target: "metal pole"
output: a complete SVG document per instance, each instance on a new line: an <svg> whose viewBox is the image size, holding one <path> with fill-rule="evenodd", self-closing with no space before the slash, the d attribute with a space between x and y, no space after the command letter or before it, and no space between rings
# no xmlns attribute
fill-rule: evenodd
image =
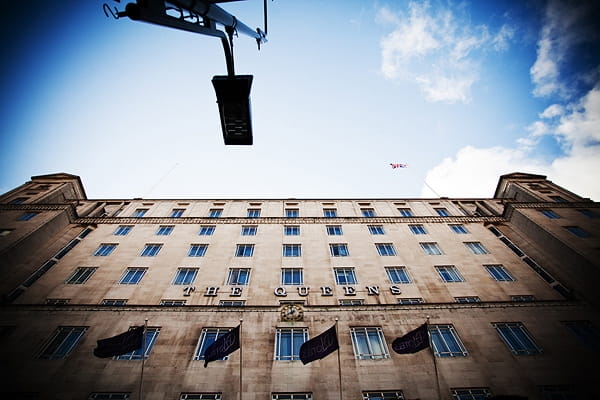
<svg viewBox="0 0 600 400"><path fill-rule="evenodd" d="M338 327L338 319L336 316L335 321L336 337L338 342L337 357L338 361L338 365L339 385L339 399L342 400L342 380L341 369L340 350L339 346Z"/></svg>
<svg viewBox="0 0 600 400"><path fill-rule="evenodd" d="M142 400L142 389L143 385L144 367L145 362L146 340L146 336L148 319L146 318L145 320L143 336L142 355L141 353L142 358L141 375L139 389L139 400Z"/></svg>
<svg viewBox="0 0 600 400"><path fill-rule="evenodd" d="M436 379L436 383L438 396L438 400L441 400L441 392L440 387L438 370L437 365L436 358L431 338L431 335L429 329L429 321L430 317L428 316L427 316L427 331L429 343L429 345L433 359L435 372Z"/></svg>
<svg viewBox="0 0 600 400"><path fill-rule="evenodd" d="M242 364L243 360L242 355L242 325L243 319L240 319L240 326L239 335L240 335L239 339L240 345L240 359L239 368L240 368L239 375L240 373L239 380L239 400L242 400Z"/></svg>

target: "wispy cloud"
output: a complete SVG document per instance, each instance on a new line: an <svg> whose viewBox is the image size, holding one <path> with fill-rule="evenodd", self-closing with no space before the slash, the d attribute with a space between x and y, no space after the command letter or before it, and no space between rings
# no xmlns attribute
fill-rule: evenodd
<svg viewBox="0 0 600 400"><path fill-rule="evenodd" d="M472 85L479 80L481 65L480 59L482 51L501 51L506 49L514 31L507 25L502 26L497 33L490 33L490 29L484 25L471 26L466 15L458 15L451 10L440 6L433 8L427 3L410 2L406 13L396 13L385 7L379 10L378 19L381 23L393 25L393 30L381 40L382 72L387 79L401 79L411 81L418 85L430 102L469 102Z"/></svg>

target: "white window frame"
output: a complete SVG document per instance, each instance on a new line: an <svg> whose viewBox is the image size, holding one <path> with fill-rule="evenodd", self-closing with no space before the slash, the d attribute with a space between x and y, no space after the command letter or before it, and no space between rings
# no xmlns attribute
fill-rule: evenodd
<svg viewBox="0 0 600 400"><path fill-rule="evenodd" d="M276 333L274 349L274 360L279 361L296 361L300 360L299 353L300 346L309 339L308 332L308 328L300 327L296 327L292 328L277 328ZM282 343L281 337L284 333L290 337L291 345L291 350L290 354L282 354ZM301 338L297 338L296 336L301 336ZM299 343L295 340L300 340L300 343Z"/></svg>
<svg viewBox="0 0 600 400"><path fill-rule="evenodd" d="M381 327L351 327L350 331L355 358L361 360L369 360L390 358L390 356L385 338ZM366 344L366 348L367 352L361 352L359 340L363 339L360 343Z"/></svg>

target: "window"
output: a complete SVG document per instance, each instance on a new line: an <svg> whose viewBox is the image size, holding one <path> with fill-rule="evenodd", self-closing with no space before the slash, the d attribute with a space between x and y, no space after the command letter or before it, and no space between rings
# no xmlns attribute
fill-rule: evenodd
<svg viewBox="0 0 600 400"><path fill-rule="evenodd" d="M333 218L337 217L337 209L333 208L325 208L327 209L323 209L323 211L324 217L329 218Z"/></svg>
<svg viewBox="0 0 600 400"><path fill-rule="evenodd" d="M375 217L376 215L374 209L370 208L361 208L361 212L363 217Z"/></svg>
<svg viewBox="0 0 600 400"><path fill-rule="evenodd" d="M430 335L433 346L435 356L440 357L455 357L466 356L467 352L453 326L453 325L448 324L446 325L430 325L429 328Z"/></svg>
<svg viewBox="0 0 600 400"><path fill-rule="evenodd" d="M215 230L215 226L201 226L200 228L199 235L204 236L212 236Z"/></svg>
<svg viewBox="0 0 600 400"><path fill-rule="evenodd" d="M417 225L409 225L409 228L412 233L416 235L423 235L427 234L427 232L424 226L419 224Z"/></svg>
<svg viewBox="0 0 600 400"><path fill-rule="evenodd" d="M363 392L362 395L363 395L362 399L365 400L403 400L404 398L402 391L370 391L368 392Z"/></svg>
<svg viewBox="0 0 600 400"><path fill-rule="evenodd" d="M189 257L202 257L205 255L208 245L206 244L191 244L187 255Z"/></svg>
<svg viewBox="0 0 600 400"><path fill-rule="evenodd" d="M157 229L156 235L163 235L165 236L170 235L174 228L174 226L159 226L158 231Z"/></svg>
<svg viewBox="0 0 600 400"><path fill-rule="evenodd" d="M362 305L364 304L364 300L362 299L340 299L339 301L339 305L345 306Z"/></svg>
<svg viewBox="0 0 600 400"><path fill-rule="evenodd" d="M116 360L141 360L143 353L144 359L148 359L153 347L160 332L160 327L149 327L146 329L145 344L144 351L142 351L142 348L136 350L122 355L116 356Z"/></svg>
<svg viewBox="0 0 600 400"><path fill-rule="evenodd" d="M445 208L434 208L434 209L439 216L449 216L449 213L447 209Z"/></svg>
<svg viewBox="0 0 600 400"><path fill-rule="evenodd" d="M435 266L436 269L441 278L445 282L463 282L464 280L457 270L455 266Z"/></svg>
<svg viewBox="0 0 600 400"><path fill-rule="evenodd" d="M343 235L342 226L340 225L330 225L326 226L327 235L334 236Z"/></svg>
<svg viewBox="0 0 600 400"><path fill-rule="evenodd" d="M577 237L586 238L591 236L588 232L577 226L565 226L564 228L566 229Z"/></svg>
<svg viewBox="0 0 600 400"><path fill-rule="evenodd" d="M285 216L288 218L298 218L299 216L299 209L293 208L289 208L285 209Z"/></svg>
<svg viewBox="0 0 600 400"><path fill-rule="evenodd" d="M577 321L561 321L564 326L584 345L591 349L593 349L597 351L600 350L600 332L596 328L590 321L582 320Z"/></svg>
<svg viewBox="0 0 600 400"><path fill-rule="evenodd" d="M514 279L505 268L501 265L486 265L484 266L493 279L497 281L514 281Z"/></svg>
<svg viewBox="0 0 600 400"><path fill-rule="evenodd" d="M331 256L336 257L349 256L349 254L348 249L346 244L331 244L329 246L330 248L330 252Z"/></svg>
<svg viewBox="0 0 600 400"><path fill-rule="evenodd" d="M590 218L599 218L600 216L600 215L593 211L588 209L581 209L577 211L581 212L580 213Z"/></svg>
<svg viewBox="0 0 600 400"><path fill-rule="evenodd" d="M15 205L24 203L27 199L28 201L28 197L19 197L10 201L9 204L11 204Z"/></svg>
<svg viewBox="0 0 600 400"><path fill-rule="evenodd" d="M69 304L70 300L71 299L65 299L63 298L59 299L53 298L55 299L48 298L50 299L46 299L45 304L50 305L62 305Z"/></svg>
<svg viewBox="0 0 600 400"><path fill-rule="evenodd" d="M406 217L412 217L413 215L413 214L410 208L398 208L398 210L401 216Z"/></svg>
<svg viewBox="0 0 600 400"><path fill-rule="evenodd" d="M161 300L159 305L162 306L183 306L186 304L186 300L172 300L165 299Z"/></svg>
<svg viewBox="0 0 600 400"><path fill-rule="evenodd" d="M368 228L371 235L381 235L386 234L382 225L368 225Z"/></svg>
<svg viewBox="0 0 600 400"><path fill-rule="evenodd" d="M35 217L35 216L39 214L36 212L28 212L23 214L16 220L21 221L28 221Z"/></svg>
<svg viewBox="0 0 600 400"><path fill-rule="evenodd" d="M178 268L178 269L172 282L173 285L189 285L193 283L196 277L198 272L198 268Z"/></svg>
<svg viewBox="0 0 600 400"><path fill-rule="evenodd" d="M511 301L518 302L528 302L535 301L535 297L532 295L512 295L511 297Z"/></svg>
<svg viewBox="0 0 600 400"><path fill-rule="evenodd" d="M341 285L350 285L358 283L355 274L354 268L350 267L337 267L339 268L334 268L334 272L336 284Z"/></svg>
<svg viewBox="0 0 600 400"><path fill-rule="evenodd" d="M219 306L228 307L241 307L245 306L245 301L243 300L222 300L219 302Z"/></svg>
<svg viewBox="0 0 600 400"><path fill-rule="evenodd" d="M254 244L238 244L236 248L236 251L235 256L238 257L252 257L254 248Z"/></svg>
<svg viewBox="0 0 600 400"><path fill-rule="evenodd" d="M452 400L488 400L491 396L491 392L486 388L454 388L450 390L452 395Z"/></svg>
<svg viewBox="0 0 600 400"><path fill-rule="evenodd" d="M182 393L180 396L179 400L221 400L221 393Z"/></svg>
<svg viewBox="0 0 600 400"><path fill-rule="evenodd" d="M210 209L209 212L209 218L217 218L221 217L222 211L224 210L220 209Z"/></svg>
<svg viewBox="0 0 600 400"><path fill-rule="evenodd" d="M194 354L193 360L205 360L205 353L206 349L210 347L217 339L223 336L229 332L233 328L203 328L200 335ZM229 358L227 356L219 360L226 360Z"/></svg>
<svg viewBox="0 0 600 400"><path fill-rule="evenodd" d="M124 236L126 235L132 230L133 226L125 225L121 225L117 227L113 234L119 236Z"/></svg>
<svg viewBox="0 0 600 400"><path fill-rule="evenodd" d="M294 361L299 360L299 351L302 344L308 340L308 328L279 328L276 330L275 351L275 360L286 361Z"/></svg>
<svg viewBox="0 0 600 400"><path fill-rule="evenodd" d="M577 393L574 387L569 385L546 385L538 387L542 395L543 400L576 400L580 398Z"/></svg>
<svg viewBox="0 0 600 400"><path fill-rule="evenodd" d="M117 246L117 244L101 244L94 253L93 256L107 256L111 254Z"/></svg>
<svg viewBox="0 0 600 400"><path fill-rule="evenodd" d="M88 396L88 400L106 400L104 399L113 400L126 400L130 399L130 393L128 392L93 392Z"/></svg>
<svg viewBox="0 0 600 400"><path fill-rule="evenodd" d="M133 267L129 267L125 272L121 278L118 284L138 284L141 280L144 275L145 275L147 268Z"/></svg>
<svg viewBox="0 0 600 400"><path fill-rule="evenodd" d="M455 301L458 303L477 303L481 301L479 297L477 296L465 296L461 297L455 297Z"/></svg>
<svg viewBox="0 0 600 400"><path fill-rule="evenodd" d="M356 359L381 359L390 357L382 330L380 327L351 327L350 330L354 352Z"/></svg>
<svg viewBox="0 0 600 400"><path fill-rule="evenodd" d="M47 342L38 357L41 359L65 359L73 350L85 333L88 327L61 326L56 329L53 334Z"/></svg>
<svg viewBox="0 0 600 400"><path fill-rule="evenodd" d="M257 232L257 226L255 225L251 226L242 226L241 235L244 236L255 236Z"/></svg>
<svg viewBox="0 0 600 400"><path fill-rule="evenodd" d="M140 255L140 256L145 257L153 257L157 255L160 251L162 247L162 244L146 244Z"/></svg>
<svg viewBox="0 0 600 400"><path fill-rule="evenodd" d="M313 393L273 393L272 396L272 400L311 400L313 399L312 394Z"/></svg>
<svg viewBox="0 0 600 400"><path fill-rule="evenodd" d="M92 275L96 269L95 267L78 267L75 271L65 282L67 284L84 284Z"/></svg>
<svg viewBox="0 0 600 400"><path fill-rule="evenodd" d="M543 209L538 211L540 212L540 213L550 219L558 219L561 217L553 211L548 209Z"/></svg>
<svg viewBox="0 0 600 400"><path fill-rule="evenodd" d="M112 306L123 306L127 304L127 300L125 299L103 299L101 304L103 305Z"/></svg>
<svg viewBox="0 0 600 400"><path fill-rule="evenodd" d="M487 249L479 242L464 242L465 246L474 254L478 255L483 254L487 254L489 253Z"/></svg>
<svg viewBox="0 0 600 400"><path fill-rule="evenodd" d="M554 196L549 196L551 200L552 199L555 202L567 202L567 200L560 196L556 196L558 195Z"/></svg>
<svg viewBox="0 0 600 400"><path fill-rule="evenodd" d="M170 217L173 218L178 218L182 216L185 210L186 209L173 209L171 212Z"/></svg>
<svg viewBox="0 0 600 400"><path fill-rule="evenodd" d="M502 339L513 354L520 355L529 355L540 354L541 350L535 343L533 339L527 331L522 323L518 322L514 322L510 323L494 323L493 325Z"/></svg>
<svg viewBox="0 0 600 400"><path fill-rule="evenodd" d="M421 298L399 298L398 301L399 304L420 304L424 303L424 300Z"/></svg>
<svg viewBox="0 0 600 400"><path fill-rule="evenodd" d="M0 237L5 237L9 235L13 230L14 229L0 229Z"/></svg>
<svg viewBox="0 0 600 400"><path fill-rule="evenodd" d="M281 277L281 285L303 285L303 268L282 268Z"/></svg>
<svg viewBox="0 0 600 400"><path fill-rule="evenodd" d="M391 283L396 284L404 284L411 283L411 280L405 267L385 267L386 272L389 279Z"/></svg>
<svg viewBox="0 0 600 400"><path fill-rule="evenodd" d="M457 234L467 234L469 233L467 229L461 224L450 224L449 226L452 231Z"/></svg>
<svg viewBox="0 0 600 400"><path fill-rule="evenodd" d="M301 255L301 245L299 244L283 244L283 256L286 257L300 257Z"/></svg>
<svg viewBox="0 0 600 400"><path fill-rule="evenodd" d="M300 226L296 225L288 225L284 226L284 235L289 236L296 236L300 235Z"/></svg>
<svg viewBox="0 0 600 400"><path fill-rule="evenodd" d="M261 211L261 209L248 209L247 212L247 217L250 218L256 218L260 217Z"/></svg>
<svg viewBox="0 0 600 400"><path fill-rule="evenodd" d="M428 243L420 243L421 246L425 253L429 255L441 255L443 254L441 250L436 242L430 242Z"/></svg>
<svg viewBox="0 0 600 400"><path fill-rule="evenodd" d="M148 209L142 208L138 209L136 209L133 214L132 217L136 218L140 218L144 216L147 213Z"/></svg>
<svg viewBox="0 0 600 400"><path fill-rule="evenodd" d="M230 268L229 271L226 285L236 285L245 286L249 284L249 280L250 268Z"/></svg>

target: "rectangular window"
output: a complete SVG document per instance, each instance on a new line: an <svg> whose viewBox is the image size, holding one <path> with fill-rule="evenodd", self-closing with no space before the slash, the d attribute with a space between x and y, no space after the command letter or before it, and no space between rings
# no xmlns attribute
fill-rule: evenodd
<svg viewBox="0 0 600 400"><path fill-rule="evenodd" d="M148 359L153 347L160 332L160 327L148 327L146 330L145 345L144 349L140 348L132 352L117 356L116 357L117 360L141 360L143 355L144 359Z"/></svg>
<svg viewBox="0 0 600 400"><path fill-rule="evenodd" d="M171 212L170 217L173 218L178 218L182 216L185 210L186 209L173 209Z"/></svg>
<svg viewBox="0 0 600 400"><path fill-rule="evenodd" d="M480 298L477 296L465 296L461 297L455 297L455 301L458 303L477 303L481 302Z"/></svg>
<svg viewBox="0 0 600 400"><path fill-rule="evenodd" d="M41 359L64 359L68 357L85 333L88 327L61 326L56 329L45 345L38 357Z"/></svg>
<svg viewBox="0 0 600 400"><path fill-rule="evenodd" d="M147 271L147 268L135 267L129 267L125 272L119 281L119 284L129 284L131 285L138 284Z"/></svg>
<svg viewBox="0 0 600 400"><path fill-rule="evenodd" d="M178 268L178 269L172 282L173 285L189 285L193 283L196 277L198 272L198 268Z"/></svg>
<svg viewBox="0 0 600 400"><path fill-rule="evenodd" d="M158 231L157 229L156 235L167 236L171 234L174 228L174 226L159 226Z"/></svg>
<svg viewBox="0 0 600 400"><path fill-rule="evenodd" d="M208 245L206 244L191 244L187 255L189 257L202 257L205 255Z"/></svg>
<svg viewBox="0 0 600 400"><path fill-rule="evenodd" d="M244 236L255 236L257 232L257 226L255 225L251 225L253 226L242 226L241 235Z"/></svg>
<svg viewBox="0 0 600 400"><path fill-rule="evenodd" d="M586 231L580 227L576 226L565 226L564 228L573 234L578 237L585 238L592 236Z"/></svg>
<svg viewBox="0 0 600 400"><path fill-rule="evenodd" d="M129 400L130 398L130 393L128 392L93 392L88 396L88 400L103 400L107 399L112 400Z"/></svg>
<svg viewBox="0 0 600 400"><path fill-rule="evenodd" d="M219 306L228 307L241 307L245 306L245 301L243 300L220 300L219 305Z"/></svg>
<svg viewBox="0 0 600 400"><path fill-rule="evenodd" d="M527 331L522 323L518 322L514 322L510 323L493 323L494 326L501 338L514 355L533 355L541 353L541 349L536 344L533 339Z"/></svg>
<svg viewBox="0 0 600 400"><path fill-rule="evenodd" d="M449 216L449 213L447 209L445 208L434 208L434 209L439 216Z"/></svg>
<svg viewBox="0 0 600 400"><path fill-rule="evenodd" d="M69 304L70 300L71 299L66 299L62 298L64 299L46 299L45 304L50 305L64 305Z"/></svg>
<svg viewBox="0 0 600 400"><path fill-rule="evenodd" d="M436 357L459 357L466 356L467 354L466 350L454 328L453 325L447 324L445 325L429 325L429 330L432 344L433 344L434 353Z"/></svg>
<svg viewBox="0 0 600 400"><path fill-rule="evenodd" d="M254 244L238 244L236 247L236 251L235 256L238 257L252 257L253 255L254 248Z"/></svg>
<svg viewBox="0 0 600 400"><path fill-rule="evenodd" d="M399 298L398 301L399 304L420 304L424 303L424 300L421 298Z"/></svg>
<svg viewBox="0 0 600 400"><path fill-rule="evenodd" d="M518 302L528 302L535 301L535 297L532 295L512 295L511 297L511 301Z"/></svg>
<svg viewBox="0 0 600 400"><path fill-rule="evenodd" d="M312 394L313 393L272 393L272 397L271 400L311 400L313 399Z"/></svg>
<svg viewBox="0 0 600 400"><path fill-rule="evenodd" d="M117 244L101 244L93 254L93 256L107 256L111 254L115 249L117 246Z"/></svg>
<svg viewBox="0 0 600 400"><path fill-rule="evenodd" d="M370 391L368 392L362 392L362 400L404 400L404 397L402 391Z"/></svg>
<svg viewBox="0 0 600 400"><path fill-rule="evenodd" d="M248 268L230 268L229 271L227 280L226 285L235 285L244 286L248 285L249 281L250 269Z"/></svg>
<svg viewBox="0 0 600 400"><path fill-rule="evenodd" d="M93 274L97 268L93 267L78 267L75 271L65 282L67 284L84 284Z"/></svg>
<svg viewBox="0 0 600 400"><path fill-rule="evenodd" d="M342 226L340 225L330 225L326 226L326 231L328 235L333 236L343 235Z"/></svg>
<svg viewBox="0 0 600 400"><path fill-rule="evenodd" d="M229 332L233 328L203 328L200 335L194 354L193 360L204 360L206 350L219 338L223 336ZM226 360L229 358L227 356L219 360Z"/></svg>
<svg viewBox="0 0 600 400"><path fill-rule="evenodd" d="M333 218L337 217L337 209L333 208L325 208L327 209L323 209L323 211L324 217L329 218Z"/></svg>
<svg viewBox="0 0 600 400"><path fill-rule="evenodd" d="M136 218L140 218L144 216L147 213L148 209L142 208L138 209L136 209L133 214L132 217Z"/></svg>
<svg viewBox="0 0 600 400"><path fill-rule="evenodd" d="M285 209L285 216L288 218L298 218L299 216L299 209L293 208L289 208Z"/></svg>
<svg viewBox="0 0 600 400"><path fill-rule="evenodd" d="M576 400L580 398L574 386L568 385L545 385L538 387L542 396L542 400Z"/></svg>
<svg viewBox="0 0 600 400"><path fill-rule="evenodd" d="M152 257L157 256L160 251L162 247L162 244L146 244L140 255L140 256L145 257Z"/></svg>
<svg viewBox="0 0 600 400"><path fill-rule="evenodd" d="M412 282L405 267L401 266L399 267L385 267L386 272L389 279L391 283L396 284L407 284Z"/></svg>
<svg viewBox="0 0 600 400"><path fill-rule="evenodd" d="M330 252L331 256L336 257L350 256L349 255L348 249L346 244L330 244L329 246L330 248Z"/></svg>
<svg viewBox="0 0 600 400"><path fill-rule="evenodd" d="M211 225L207 226L201 226L198 234L202 236L212 236L215 230L215 226L214 225Z"/></svg>
<svg viewBox="0 0 600 400"><path fill-rule="evenodd" d="M426 243L422 242L420 244L425 253L429 255L441 255L443 254L440 248L436 242L432 242Z"/></svg>
<svg viewBox="0 0 600 400"><path fill-rule="evenodd" d="M457 270L455 266L434 266L441 278L445 282L463 282L464 280Z"/></svg>
<svg viewBox="0 0 600 400"><path fill-rule="evenodd" d="M217 218L221 217L223 209L211 209L210 208L208 217L211 218Z"/></svg>
<svg viewBox="0 0 600 400"><path fill-rule="evenodd" d="M501 265L486 265L484 266L493 279L497 281L514 281L514 279L506 269Z"/></svg>
<svg viewBox="0 0 600 400"><path fill-rule="evenodd" d="M14 229L0 229L0 237L5 237L9 235Z"/></svg>
<svg viewBox="0 0 600 400"><path fill-rule="evenodd" d="M588 209L580 209L579 212L589 218L599 218L600 216L600 215L593 211Z"/></svg>
<svg viewBox="0 0 600 400"><path fill-rule="evenodd" d="M427 234L427 232L424 226L420 224L416 225L409 225L409 228L412 233L416 235L423 235Z"/></svg>
<svg viewBox="0 0 600 400"><path fill-rule="evenodd" d="M133 226L127 225L121 225L117 227L113 234L117 236L123 236L128 235L131 230L132 230Z"/></svg>
<svg viewBox="0 0 600 400"><path fill-rule="evenodd" d="M548 209L543 209L538 211L540 212L540 213L550 219L558 219L561 217L553 211Z"/></svg>
<svg viewBox="0 0 600 400"><path fill-rule="evenodd" d="M452 400L488 400L491 396L491 392L486 388L454 388L450 390L452 395Z"/></svg>
<svg viewBox="0 0 600 400"><path fill-rule="evenodd" d="M281 277L281 285L304 285L303 278L303 268L282 268Z"/></svg>
<svg viewBox="0 0 600 400"><path fill-rule="evenodd" d="M600 332L596 328L590 321L584 320L577 320L575 321L561 321L564 326L584 345L591 349L596 351L600 350Z"/></svg>
<svg viewBox="0 0 600 400"><path fill-rule="evenodd" d="M222 399L221 394L222 393L182 393L180 396L179 400L220 400Z"/></svg>
<svg viewBox="0 0 600 400"><path fill-rule="evenodd" d="M363 217L374 217L376 216L375 212L373 208L361 208L361 212Z"/></svg>
<svg viewBox="0 0 600 400"><path fill-rule="evenodd" d="M35 217L35 216L39 214L40 213L34 212L28 212L23 214L16 220L21 221L28 221Z"/></svg>
<svg viewBox="0 0 600 400"><path fill-rule="evenodd" d="M490 252L479 242L464 242L465 246L475 255L487 254Z"/></svg>
<svg viewBox="0 0 600 400"><path fill-rule="evenodd" d="M398 208L398 210L401 216L404 217L412 217L413 215L412 210L409 208Z"/></svg>
<svg viewBox="0 0 600 400"><path fill-rule="evenodd" d="M341 285L350 285L357 284L357 281L354 268L352 267L337 267L339 268L334 268L334 272L336 284Z"/></svg>
<svg viewBox="0 0 600 400"><path fill-rule="evenodd" d="M364 299L340 299L339 301L339 305L346 306L360 305L364 305Z"/></svg>
<svg viewBox="0 0 600 400"><path fill-rule="evenodd" d="M551 200L552 199L555 202L567 202L567 200L560 196L549 196Z"/></svg>
<svg viewBox="0 0 600 400"><path fill-rule="evenodd" d="M469 233L467 229L461 224L452 224L448 225L453 232L457 234L465 234Z"/></svg>
<svg viewBox="0 0 600 400"><path fill-rule="evenodd" d="M390 357L382 330L380 327L351 327L350 330L354 352L356 359L381 359Z"/></svg>
<svg viewBox="0 0 600 400"><path fill-rule="evenodd" d="M123 306L127 304L127 300L125 299L103 299L101 304L103 305L112 306Z"/></svg>
<svg viewBox="0 0 600 400"><path fill-rule="evenodd" d="M28 197L19 197L10 201L9 204L11 204L15 205L24 203L27 199L28 201Z"/></svg>
<svg viewBox="0 0 600 400"><path fill-rule="evenodd" d="M275 360L286 361L294 361L299 360L299 351L302 344L308 340L308 328L278 328L276 331L276 335L274 357Z"/></svg>
<svg viewBox="0 0 600 400"><path fill-rule="evenodd" d="M382 225L368 225L368 228L371 235L381 235L386 234Z"/></svg>
<svg viewBox="0 0 600 400"><path fill-rule="evenodd" d="M162 299L159 304L161 306L173 306L171 307L179 306L183 306L186 304L186 300L174 300Z"/></svg>
<svg viewBox="0 0 600 400"><path fill-rule="evenodd" d="M261 213L261 209L248 209L247 212L247 217L250 218L256 218L260 217Z"/></svg>
<svg viewBox="0 0 600 400"><path fill-rule="evenodd" d="M300 235L300 226L296 225L288 225L284 226L284 235L287 236L296 236Z"/></svg>
<svg viewBox="0 0 600 400"><path fill-rule="evenodd" d="M300 257L301 255L301 245L299 244L283 244L283 256L286 257Z"/></svg>

